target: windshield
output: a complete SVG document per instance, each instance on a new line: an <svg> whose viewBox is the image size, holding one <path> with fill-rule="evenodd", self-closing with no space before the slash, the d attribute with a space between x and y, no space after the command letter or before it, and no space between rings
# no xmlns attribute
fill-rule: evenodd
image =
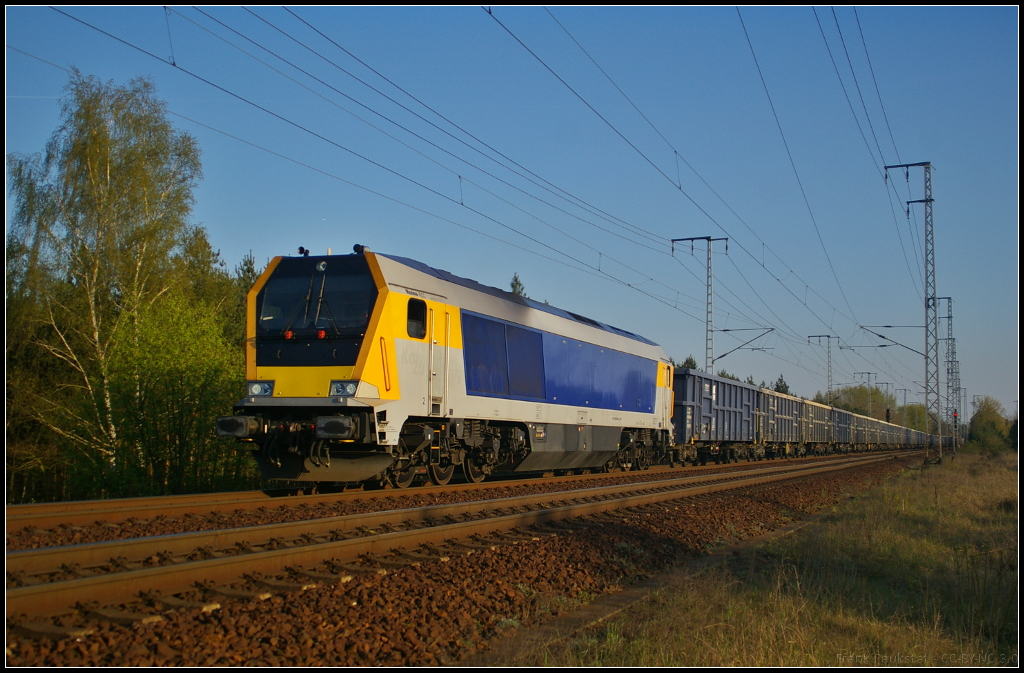
<svg viewBox="0 0 1024 673"><path fill-rule="evenodd" d="M290 330L297 332L324 329L329 334L348 334L365 331L377 296L376 287L364 257L360 255L349 256L288 258L283 258L257 298L257 336L281 335Z"/></svg>

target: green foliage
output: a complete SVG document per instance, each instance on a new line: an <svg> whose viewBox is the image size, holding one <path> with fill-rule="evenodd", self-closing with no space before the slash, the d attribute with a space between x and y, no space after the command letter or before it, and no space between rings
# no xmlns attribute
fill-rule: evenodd
<svg viewBox="0 0 1024 673"><path fill-rule="evenodd" d="M742 379L729 373L724 369L723 369L718 372L717 376L728 379L739 381Z"/></svg>
<svg viewBox="0 0 1024 673"><path fill-rule="evenodd" d="M194 188L201 176L199 149L192 137L173 128L151 82L139 78L123 88L74 72L61 102L61 122L41 155L8 157L9 188L14 206L6 244L7 353L7 465L9 502L170 492L221 487L226 481L252 483L239 467L226 465L210 452L211 413L229 408L239 387L241 330L239 280L231 276L202 228L189 224Z"/></svg>
<svg viewBox="0 0 1024 673"><path fill-rule="evenodd" d="M250 250L235 268L234 274L229 280L229 284L225 289L226 294L222 308L218 311L224 318L225 337L232 347L243 351L246 337L245 324L248 292L262 273L263 269L256 266L255 258Z"/></svg>
<svg viewBox="0 0 1024 673"><path fill-rule="evenodd" d="M221 322L208 304L171 293L148 305L139 315L133 339L120 339L118 348L111 354L113 403L122 434L115 460L97 465L104 471L101 478L114 496L139 493L141 488L152 495L223 489L253 477L251 460L217 440L212 431L216 417L225 412L244 385L244 365L242 351L230 347L224 337Z"/></svg>
<svg viewBox="0 0 1024 673"><path fill-rule="evenodd" d="M695 359L692 355L688 355L688 356L681 366L684 370L685 369L699 370L697 363Z"/></svg>
<svg viewBox="0 0 1024 673"><path fill-rule="evenodd" d="M782 374L780 376L773 386L773 391L784 394L790 394L790 389L787 383L786 383Z"/></svg>
<svg viewBox="0 0 1024 673"><path fill-rule="evenodd" d="M525 298L529 298L525 291L525 287L519 277L517 272L515 272L510 284L511 292L515 295Z"/></svg>
<svg viewBox="0 0 1024 673"><path fill-rule="evenodd" d="M1004 407L996 400L988 396L983 396L978 403L970 422L969 441L976 443L979 449L988 453L999 453L1015 448L1016 434L1016 421L1011 425L1006 417Z"/></svg>

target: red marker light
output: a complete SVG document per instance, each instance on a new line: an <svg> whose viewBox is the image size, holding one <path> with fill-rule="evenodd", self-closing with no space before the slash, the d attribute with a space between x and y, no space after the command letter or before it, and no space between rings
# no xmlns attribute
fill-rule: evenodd
<svg viewBox="0 0 1024 673"><path fill-rule="evenodd" d="M292 339L294 336L294 332L291 330L287 330L284 335L286 339Z"/></svg>
<svg viewBox="0 0 1024 673"><path fill-rule="evenodd" d="M317 331L317 338L320 339L324 339L326 335L326 331L322 329L321 329Z"/></svg>

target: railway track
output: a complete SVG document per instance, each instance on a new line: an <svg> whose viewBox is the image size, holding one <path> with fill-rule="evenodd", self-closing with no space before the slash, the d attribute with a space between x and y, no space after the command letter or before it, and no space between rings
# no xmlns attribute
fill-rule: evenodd
<svg viewBox="0 0 1024 673"><path fill-rule="evenodd" d="M445 487L425 486L407 489L386 489L373 491L353 490L325 493L310 492L312 488L302 489L292 488L205 494L197 494L31 504L6 506L6 529L9 533L24 529L45 530L60 527L114 524L132 520L147 520L157 516L166 517L256 510L273 507L306 507L358 501L382 501L399 497L443 493L469 493L536 485L541 482L534 478L509 478L474 484L458 484ZM582 481L597 480L653 480L665 478L666 474L709 474L748 469L752 463L714 466L669 468L658 465L648 471L635 473L577 474L551 478L543 482L561 490L569 490ZM835 459L828 456L810 456L784 460L786 464L813 463Z"/></svg>
<svg viewBox="0 0 1024 673"><path fill-rule="evenodd" d="M211 605L217 597L252 598L279 592L297 591L319 584L340 584L359 574L385 573L390 569L431 562L536 537L536 528L581 516L610 515L618 509L651 506L682 498L809 476L890 460L892 455L869 455L805 463L783 463L764 468L676 476L651 482L597 486L569 492L545 493L274 524L12 552L7 553L6 615L23 623L30 619L66 612L75 605L124 603L148 594L155 609L118 617L127 621L158 618L160 608ZM199 601L174 598L172 594L189 591L199 581L207 588L206 596ZM228 586L242 582L245 588Z"/></svg>
<svg viewBox="0 0 1024 673"><path fill-rule="evenodd" d="M244 571L245 581L208 582L175 595L156 591L118 606L106 601L87 602L53 617L9 616L7 623L7 662L9 666L190 666L247 665L278 666L457 665L492 642L588 602L594 596L618 591L624 586L653 576L696 554L770 531L862 491L921 460L919 455L789 479L633 506L439 543L407 552L418 559L389 552L345 563L340 555L278 574ZM304 569L324 576L316 582L300 575ZM542 511L561 509L570 503L552 503Z"/></svg>

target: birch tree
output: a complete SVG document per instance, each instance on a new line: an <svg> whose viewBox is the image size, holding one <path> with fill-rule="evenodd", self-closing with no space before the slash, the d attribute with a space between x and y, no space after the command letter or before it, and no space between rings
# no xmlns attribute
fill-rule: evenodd
<svg viewBox="0 0 1024 673"><path fill-rule="evenodd" d="M152 82L139 78L122 87L74 72L61 102L61 123L40 155L8 155L9 189L15 205L7 242L8 301L15 297L31 307L31 319L43 329L32 334L32 344L38 356L46 356L62 370L33 389L33 417L89 459L110 466L117 461L121 433L113 399L111 358L125 340L138 340L137 321L141 311L170 289L175 281L172 256L189 232L188 220L193 203L193 190L201 176L199 149L192 136L174 129L167 119L165 104L157 99ZM11 389L11 351L8 347L8 397Z"/></svg>

